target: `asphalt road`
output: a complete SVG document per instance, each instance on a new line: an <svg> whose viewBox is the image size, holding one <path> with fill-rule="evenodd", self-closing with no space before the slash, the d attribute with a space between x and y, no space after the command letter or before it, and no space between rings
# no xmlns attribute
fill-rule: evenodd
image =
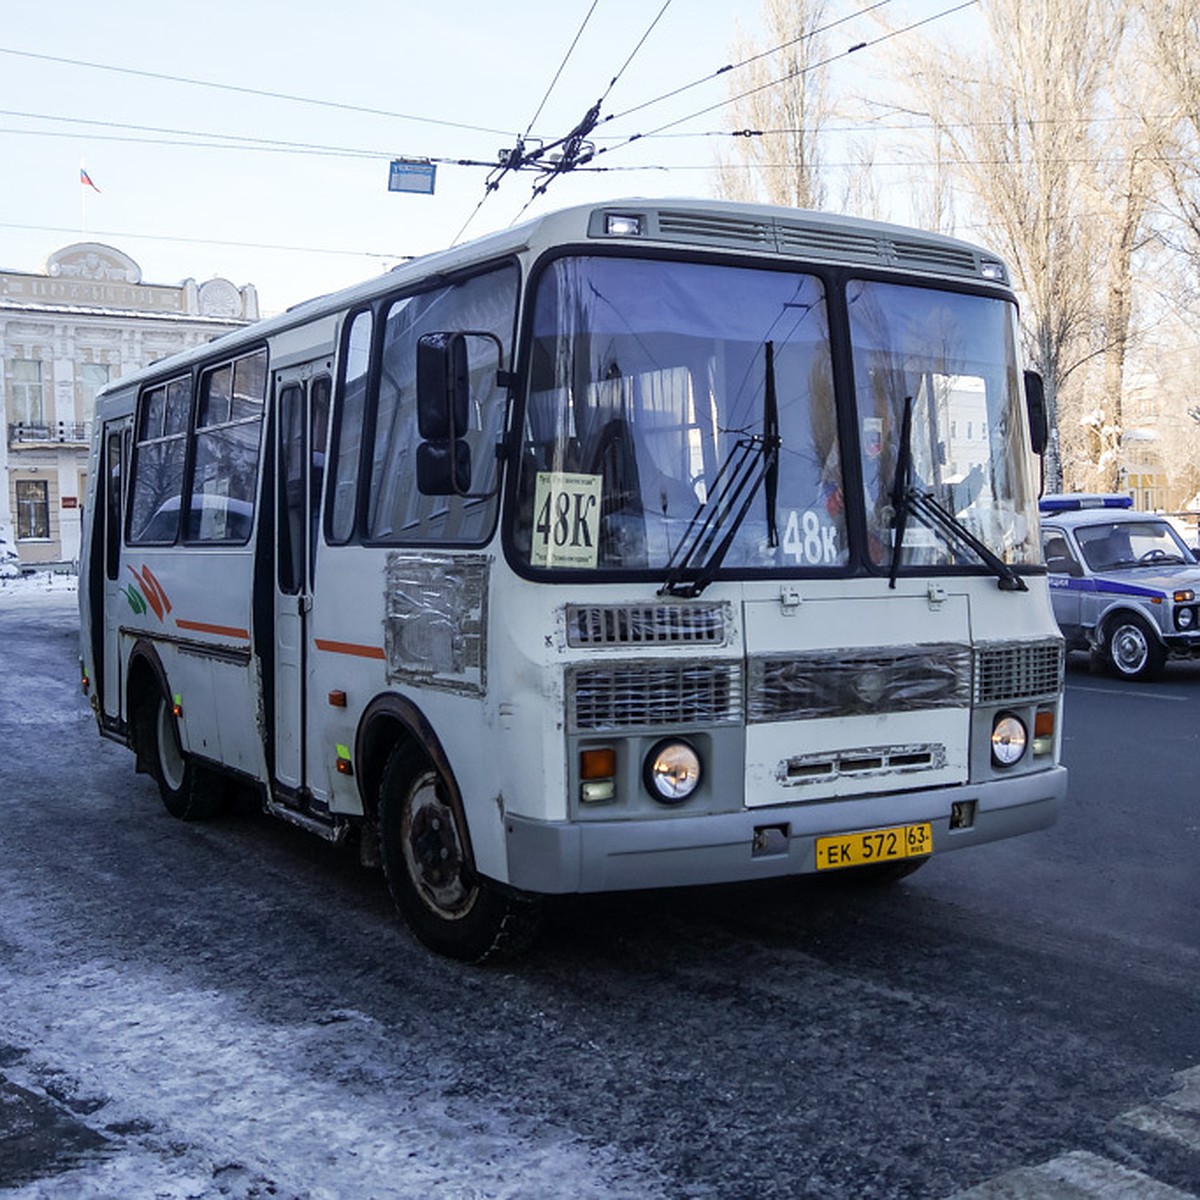
<svg viewBox="0 0 1200 1200"><path fill-rule="evenodd" d="M63 600L7 608L0 594L0 1011L0 1186L17 1196L456 1197L940 1197L1185 1195L1200 1194L1200 1071L1200 983L1200 807L1197 803L1199 666L1173 666L1161 683L1128 686L1091 673L1084 658L1070 663L1065 758L1073 773L1067 814L1053 830L940 858L895 888L858 890L830 880L578 899L559 905L537 950L517 964L478 970L430 957L393 917L382 878L339 850L243 808L204 826L170 819L124 749L101 741L78 692L73 609Z"/></svg>

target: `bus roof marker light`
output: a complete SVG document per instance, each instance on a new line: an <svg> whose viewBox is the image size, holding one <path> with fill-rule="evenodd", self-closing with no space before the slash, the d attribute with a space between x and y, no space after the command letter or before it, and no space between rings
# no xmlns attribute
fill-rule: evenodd
<svg viewBox="0 0 1200 1200"><path fill-rule="evenodd" d="M982 278L989 280L1003 283L1007 283L1007 273L1003 265L993 261L985 260L980 263L980 274Z"/></svg>
<svg viewBox="0 0 1200 1200"><path fill-rule="evenodd" d="M643 235L643 219L641 215L608 213L605 219L605 231L608 236L621 237L638 237Z"/></svg>

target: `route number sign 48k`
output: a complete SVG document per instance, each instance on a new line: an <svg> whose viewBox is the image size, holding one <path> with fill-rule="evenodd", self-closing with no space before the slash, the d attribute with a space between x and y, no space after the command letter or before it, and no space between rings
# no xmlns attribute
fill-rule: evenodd
<svg viewBox="0 0 1200 1200"><path fill-rule="evenodd" d="M556 472L539 472L536 478L531 563L536 566L554 567L595 568L598 561L598 540L602 476Z"/></svg>

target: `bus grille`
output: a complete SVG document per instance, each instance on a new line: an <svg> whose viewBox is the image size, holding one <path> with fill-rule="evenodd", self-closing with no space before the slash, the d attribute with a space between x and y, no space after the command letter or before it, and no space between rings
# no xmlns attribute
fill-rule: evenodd
<svg viewBox="0 0 1200 1200"><path fill-rule="evenodd" d="M723 604L681 605L648 604L644 605L568 605L566 611L568 643L572 646L595 647L660 644L693 644L724 645L726 637L727 606Z"/></svg>
<svg viewBox="0 0 1200 1200"><path fill-rule="evenodd" d="M1062 642L998 645L976 648L974 671L974 699L976 704L1004 703L1058 694L1063 688L1064 656Z"/></svg>
<svg viewBox="0 0 1200 1200"><path fill-rule="evenodd" d="M742 676L739 663L702 664L681 662L578 667L567 672L568 717L573 732L599 732L645 727L680 726L707 726L739 723L742 718Z"/></svg>

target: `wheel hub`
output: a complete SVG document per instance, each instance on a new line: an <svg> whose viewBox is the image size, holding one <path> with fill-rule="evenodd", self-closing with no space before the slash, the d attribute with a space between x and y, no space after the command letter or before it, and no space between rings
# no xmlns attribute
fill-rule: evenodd
<svg viewBox="0 0 1200 1200"><path fill-rule="evenodd" d="M466 868L465 857L453 814L440 796L434 776L430 774L412 790L403 837L403 845L410 876L423 902L441 917L455 919L466 915L474 905L479 891Z"/></svg>

